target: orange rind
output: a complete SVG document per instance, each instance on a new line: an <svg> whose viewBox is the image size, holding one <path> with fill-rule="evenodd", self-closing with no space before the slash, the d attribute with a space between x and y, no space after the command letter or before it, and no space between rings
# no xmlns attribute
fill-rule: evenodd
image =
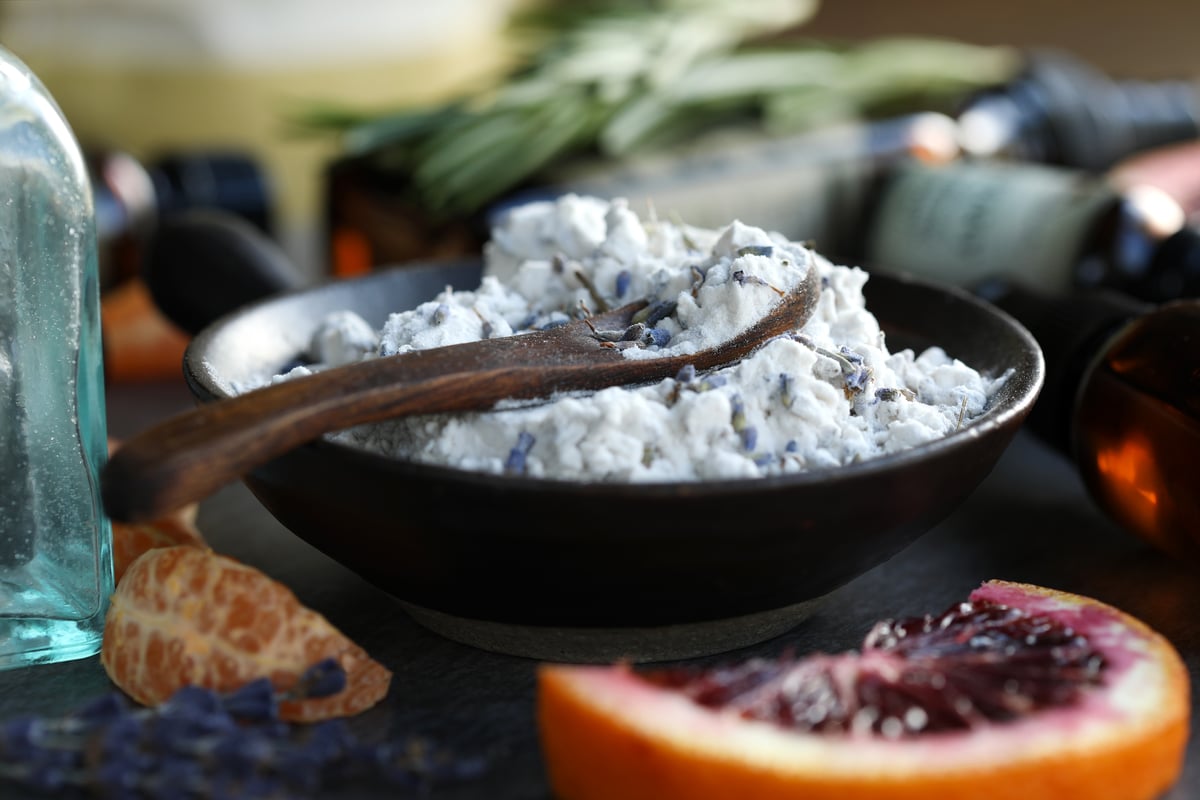
<svg viewBox="0 0 1200 800"><path fill-rule="evenodd" d="M551 786L560 800L703 800L721 798L744 800L1077 800L1154 800L1178 779L1188 734L1190 708L1187 672L1172 646L1136 619L1098 601L1045 588L990 581L971 595L972 602L989 601L1058 620L1084 636L1103 656L1102 680L1083 688L1070 704L1037 709L1011 720L982 722L965 729L887 738L872 730L819 733L791 729L774 721L747 718L733 709L704 706L675 689L624 666L545 665L539 671L539 726Z"/></svg>
<svg viewBox="0 0 1200 800"><path fill-rule="evenodd" d="M132 523L112 522L112 548L115 582L119 584L127 569L136 559L149 550L175 546L190 546L207 549L207 544L195 524L197 505L192 504L166 517L144 523Z"/></svg>
<svg viewBox="0 0 1200 800"><path fill-rule="evenodd" d="M100 659L112 681L138 702L157 706L185 684L230 692L258 678L267 677L283 697L279 715L285 720L306 722L356 714L379 702L387 693L392 674L317 613L303 606L289 589L254 568L198 547L178 546L149 550L132 563L114 593L107 618ZM336 659L347 675L345 689L328 697L288 700L286 696L309 666L328 658Z"/></svg>

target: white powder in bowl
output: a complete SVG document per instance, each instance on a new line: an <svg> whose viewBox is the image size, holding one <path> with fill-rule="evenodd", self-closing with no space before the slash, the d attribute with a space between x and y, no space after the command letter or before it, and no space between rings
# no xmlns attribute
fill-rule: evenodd
<svg viewBox="0 0 1200 800"><path fill-rule="evenodd" d="M793 335L774 339L738 363L699 375L689 370L657 384L559 396L534 404L504 404L489 412L413 417L364 426L334 435L339 441L392 456L472 470L579 481L651 482L748 478L844 465L938 439L979 415L1005 376L987 378L939 349L888 353L877 319L866 309L862 288L869 276L859 269L834 265L801 245L736 221L720 232L639 219L621 202L569 196L513 209L494 231L486 250L485 278L475 291L448 291L418 308L393 314L375 337L347 312L330 317L317 332L312 350L326 360L316 370L351 360L478 340L561 323L601 304L618 305L643 297L656 301L664 314L622 352L633 359L688 352L725 340L761 316L812 267L820 272L821 297L810 320ZM304 367L276 380L311 371Z"/></svg>

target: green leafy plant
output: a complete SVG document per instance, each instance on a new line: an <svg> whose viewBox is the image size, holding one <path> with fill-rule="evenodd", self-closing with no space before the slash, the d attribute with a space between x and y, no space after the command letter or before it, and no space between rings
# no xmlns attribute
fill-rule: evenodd
<svg viewBox="0 0 1200 800"><path fill-rule="evenodd" d="M795 33L815 10L815 0L641 0L608 2L558 3L515 19L513 29L525 52L518 65L486 89L438 106L364 115L333 107L312 111L302 121L306 127L340 132L346 155L370 158L377 168L405 176L414 203L433 217L467 215L554 165L578 157L618 158L688 140L716 126L752 123L767 133L792 132L848 118L863 118L903 108L934 108L975 88L1003 81L1012 74L1017 59L1011 50L924 39L886 39L848 46L795 38Z"/></svg>

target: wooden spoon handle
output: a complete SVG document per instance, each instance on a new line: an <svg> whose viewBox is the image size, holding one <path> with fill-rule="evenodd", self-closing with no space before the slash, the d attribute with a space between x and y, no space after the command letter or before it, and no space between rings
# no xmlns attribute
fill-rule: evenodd
<svg viewBox="0 0 1200 800"><path fill-rule="evenodd" d="M597 322L622 330L640 303L557 328L368 360L288 381L205 406L155 426L122 445L100 476L105 509L112 518L131 522L156 518L202 498L258 466L325 433L402 415L488 409L501 399L546 397L560 391L593 389L657 380L674 374L686 363L702 370L740 358L768 339L804 324L815 306L819 292L815 268L810 267L802 285L792 291L764 317L723 343L690 354L628 360L617 350L603 347L592 331Z"/></svg>
<svg viewBox="0 0 1200 800"><path fill-rule="evenodd" d="M273 458L329 432L369 422L411 414L486 409L502 399L546 396L558 391L582 388L597 380L611 382L622 377L605 374L633 370L637 365L589 340L586 352L572 346L571 332L557 331L507 337L365 361L283 382L181 414L133 437L115 453L102 474L102 493L106 511L114 520L131 521L154 519L204 497Z"/></svg>

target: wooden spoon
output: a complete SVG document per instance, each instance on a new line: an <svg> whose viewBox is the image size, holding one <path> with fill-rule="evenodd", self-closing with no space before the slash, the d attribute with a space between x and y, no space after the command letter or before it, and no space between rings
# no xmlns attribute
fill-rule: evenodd
<svg viewBox="0 0 1200 800"><path fill-rule="evenodd" d="M811 264L803 282L782 297L769 313L729 341L691 354L631 360L598 339L594 330L625 330L644 303L629 305L553 329L371 359L297 378L205 405L168 420L126 441L102 471L101 488L106 512L115 520L133 522L155 519L205 497L271 459L329 432L405 415L489 409L502 399L541 398L560 392L644 383L674 376L688 363L700 371L738 360L769 339L800 327L808 320L820 295L816 269Z"/></svg>

